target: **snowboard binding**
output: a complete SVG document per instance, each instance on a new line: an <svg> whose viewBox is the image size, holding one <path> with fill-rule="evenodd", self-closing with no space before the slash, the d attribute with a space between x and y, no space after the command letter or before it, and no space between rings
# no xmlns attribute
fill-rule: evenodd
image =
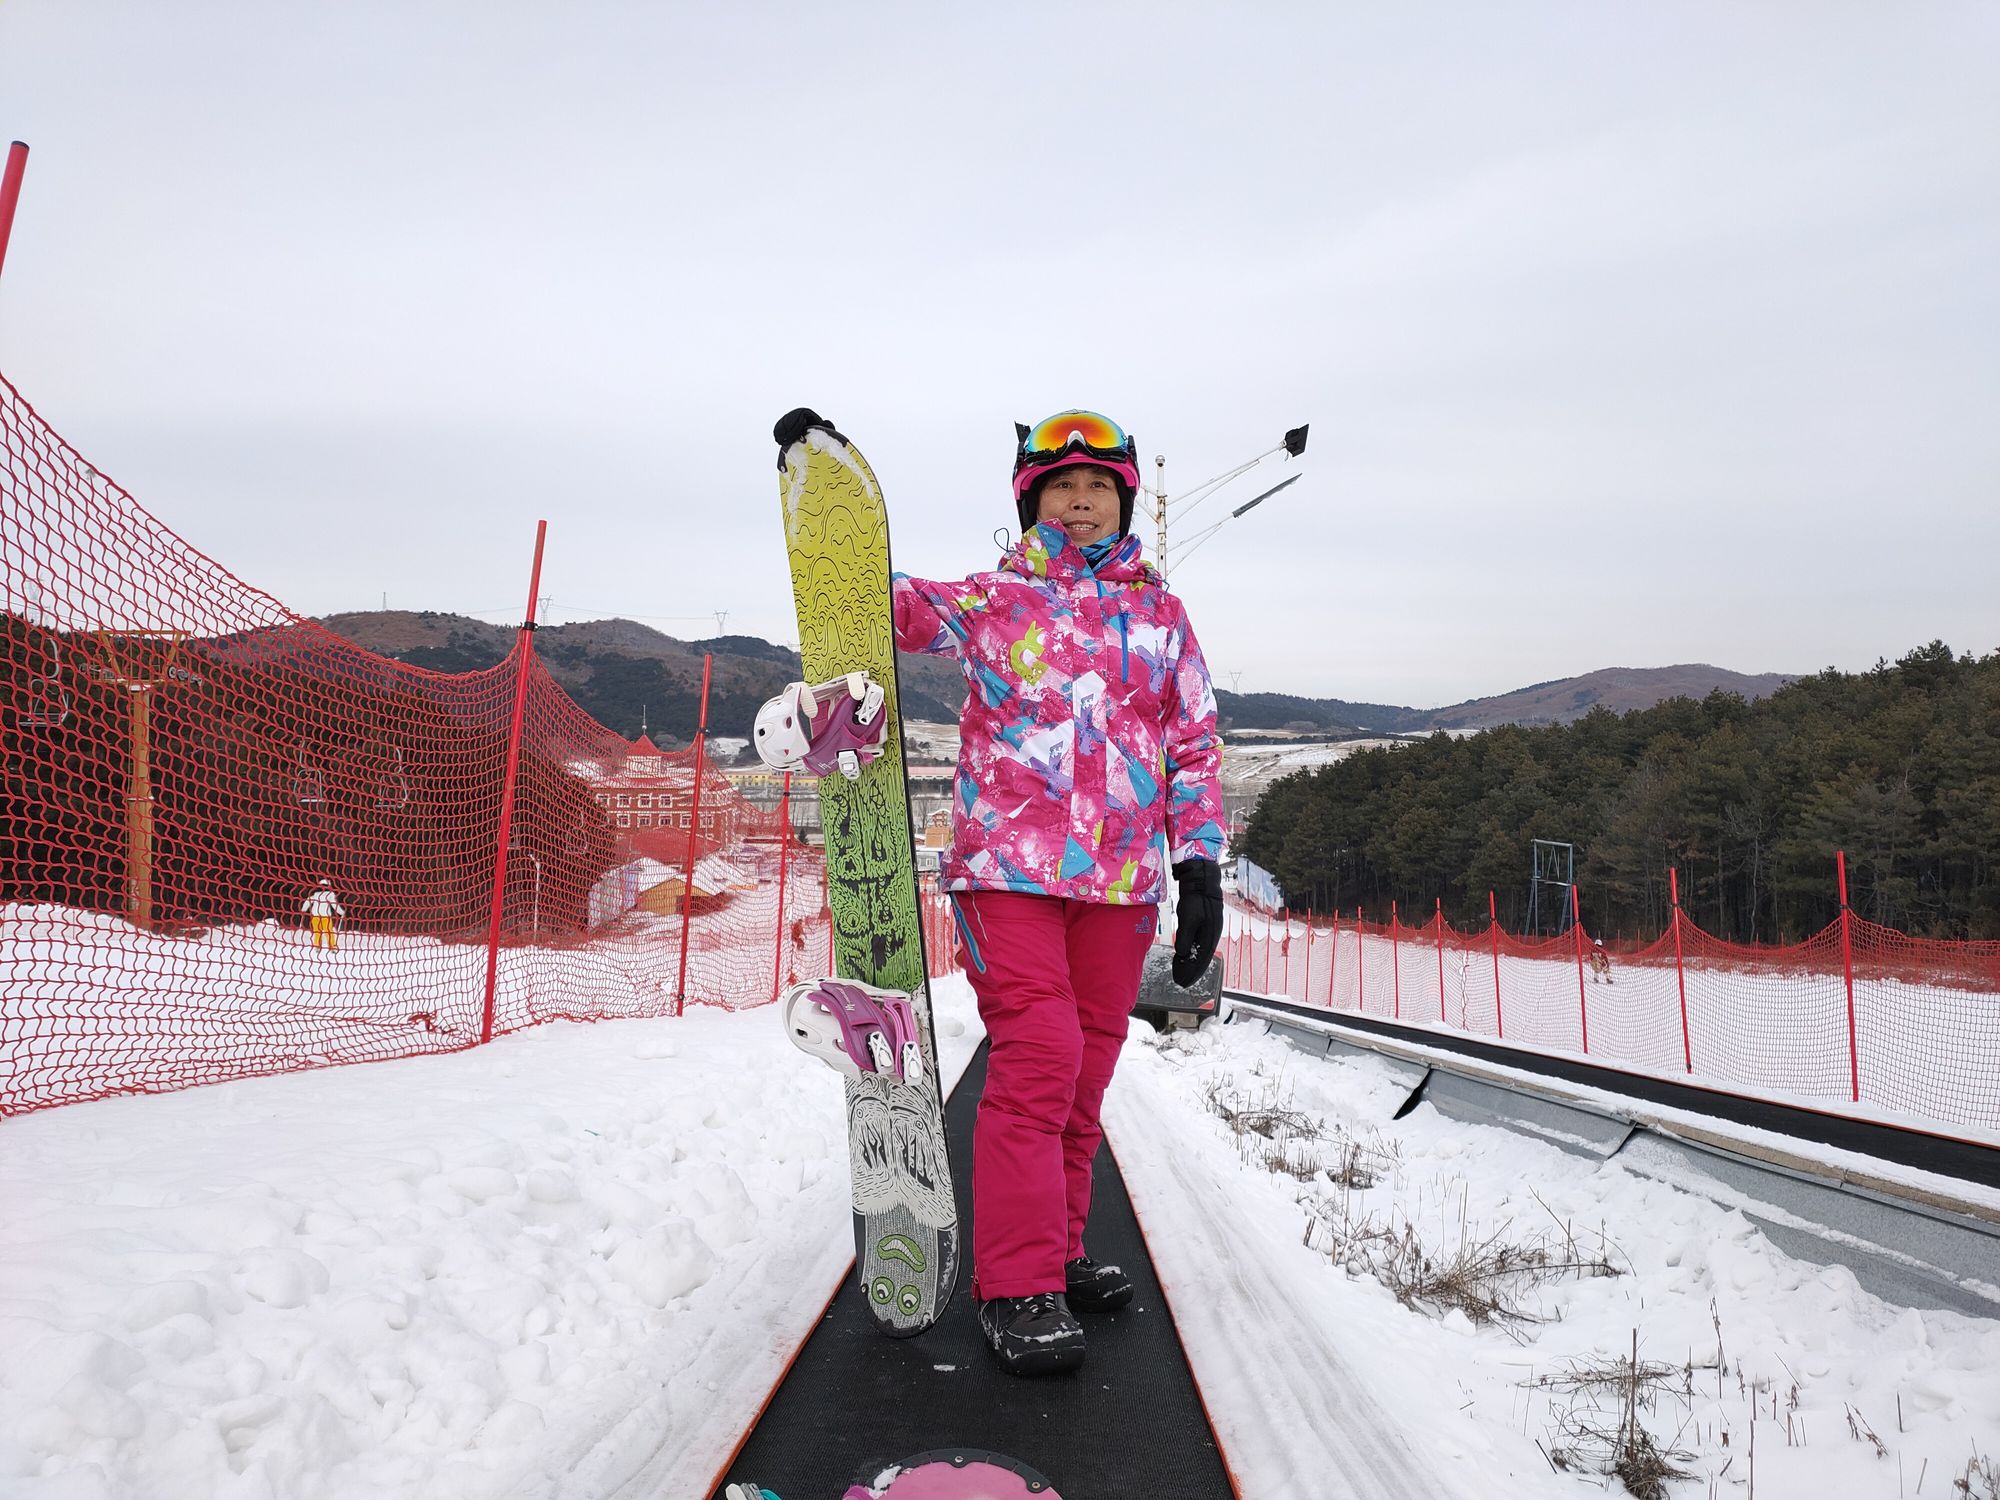
<svg viewBox="0 0 2000 1500"><path fill-rule="evenodd" d="M849 980L827 979L792 984L781 997L780 1012L788 1036L797 1047L853 1079L867 1075L891 1077L906 1085L922 1081L925 1065L910 1000L906 994Z"/></svg>
<svg viewBox="0 0 2000 1500"><path fill-rule="evenodd" d="M800 767L821 777L838 771L850 780L858 780L861 768L883 751L886 738L885 689L865 672L857 671L818 685L795 682L761 708L755 720L753 739L758 755L772 769L784 771Z"/></svg>

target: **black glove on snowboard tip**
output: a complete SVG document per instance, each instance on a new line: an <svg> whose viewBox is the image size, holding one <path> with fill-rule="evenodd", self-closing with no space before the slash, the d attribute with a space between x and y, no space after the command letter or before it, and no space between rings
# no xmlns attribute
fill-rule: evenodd
<svg viewBox="0 0 2000 1500"><path fill-rule="evenodd" d="M784 469L784 453L790 446L803 438L808 430L817 428L845 443L845 439L830 422L809 407L800 407L787 412L774 424L773 436L779 448L778 467Z"/></svg>

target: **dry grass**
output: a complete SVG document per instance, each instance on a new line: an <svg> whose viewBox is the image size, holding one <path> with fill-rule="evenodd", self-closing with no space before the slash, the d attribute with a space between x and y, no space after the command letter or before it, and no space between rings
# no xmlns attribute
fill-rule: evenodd
<svg viewBox="0 0 2000 1500"><path fill-rule="evenodd" d="M1574 1240L1543 1232L1518 1233L1510 1220L1489 1233L1476 1233L1461 1215L1456 1234L1442 1233L1433 1241L1411 1220L1394 1211L1387 1219L1373 1213L1355 1214L1347 1201L1335 1203L1324 1198L1309 1207L1304 1242L1352 1273L1369 1275L1386 1287L1407 1307L1439 1318L1456 1310L1477 1326L1495 1326L1522 1338L1527 1328L1545 1319L1528 1301L1534 1291L1557 1281L1620 1274L1605 1246L1594 1252L1581 1249Z"/></svg>
<svg viewBox="0 0 2000 1500"><path fill-rule="evenodd" d="M1962 1473L1953 1479L1952 1485L1954 1493L1972 1500L2000 1500L2000 1462L1976 1452Z"/></svg>
<svg viewBox="0 0 2000 1500"><path fill-rule="evenodd" d="M1601 1234L1596 1251L1584 1251L1569 1228L1550 1215L1552 1231L1521 1234L1508 1222L1489 1233L1476 1232L1465 1218L1463 1180L1445 1184L1442 1202L1457 1205L1432 1232L1395 1207L1384 1213L1357 1211L1354 1195L1392 1176L1402 1165L1399 1147L1376 1132L1361 1140L1296 1105L1285 1081L1254 1070L1248 1087L1228 1076L1210 1081L1204 1094L1207 1107L1229 1126L1244 1162L1305 1184L1300 1203L1307 1216L1303 1242L1353 1273L1369 1275L1391 1290L1405 1306L1438 1318L1457 1310L1475 1324L1517 1331L1543 1320L1527 1303L1534 1290L1562 1279L1619 1274Z"/></svg>
<svg viewBox="0 0 2000 1500"><path fill-rule="evenodd" d="M1571 1361L1560 1371L1536 1376L1522 1384L1557 1396L1599 1398L1609 1394L1639 1400L1650 1409L1663 1396L1693 1399L1693 1363L1673 1364L1624 1356Z"/></svg>
<svg viewBox="0 0 2000 1500"><path fill-rule="evenodd" d="M1872 1446L1878 1458L1888 1457L1888 1450L1886 1445L1856 1408L1849 1404L1845 1408L1847 1425L1851 1437L1858 1441L1864 1441Z"/></svg>
<svg viewBox="0 0 2000 1500"><path fill-rule="evenodd" d="M1686 1411L1693 1397L1693 1364L1673 1365L1639 1359L1636 1328L1629 1357L1573 1362L1562 1371L1534 1378L1525 1384L1567 1398L1553 1410L1549 1440L1542 1449L1553 1470L1615 1477L1636 1500L1668 1500L1668 1482L1697 1477L1690 1467L1697 1455L1681 1446L1687 1427ZM1656 1413L1664 1397L1682 1405L1683 1420L1673 1439L1662 1448L1641 1415Z"/></svg>
<svg viewBox="0 0 2000 1500"><path fill-rule="evenodd" d="M1370 1188L1401 1163L1398 1147L1375 1134L1362 1141L1314 1115L1291 1106L1288 1094L1278 1098L1275 1087L1268 1087L1257 1102L1245 1102L1232 1080L1211 1081L1205 1096L1208 1107L1229 1126L1245 1163L1301 1181L1354 1189Z"/></svg>

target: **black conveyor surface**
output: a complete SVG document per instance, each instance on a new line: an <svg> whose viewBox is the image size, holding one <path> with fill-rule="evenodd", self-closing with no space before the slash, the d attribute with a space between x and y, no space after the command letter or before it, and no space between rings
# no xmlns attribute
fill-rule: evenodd
<svg viewBox="0 0 2000 1500"><path fill-rule="evenodd" d="M1076 1374L1023 1380L1000 1371L980 1336L970 1291L971 1137L975 1106L984 1085L987 1051L983 1043L947 1104L946 1117L967 1259L953 1301L938 1325L916 1338L895 1341L876 1332L851 1275L831 1304L725 1477L762 1484L786 1500L839 1500L846 1486L888 1464L927 1450L963 1446L1009 1454L1042 1472L1066 1500L1142 1495L1148 1500L1229 1500L1231 1488L1124 1188L1107 1149L1097 1155L1088 1245L1094 1258L1124 1266L1137 1288L1133 1304L1115 1314L1083 1317L1090 1353Z"/></svg>

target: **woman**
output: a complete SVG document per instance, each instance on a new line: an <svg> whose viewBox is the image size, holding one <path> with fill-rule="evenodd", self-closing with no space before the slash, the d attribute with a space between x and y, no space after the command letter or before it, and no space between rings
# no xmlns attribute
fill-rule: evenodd
<svg viewBox="0 0 2000 1500"><path fill-rule="evenodd" d="M973 1284L986 1341L1009 1371L1033 1375L1075 1368L1084 1359L1084 1333L1072 1313L1109 1311L1130 1302L1132 1287L1120 1269L1090 1260L1083 1245L1102 1096L1116 1064L1169 872L1180 887L1174 977L1188 985L1206 969L1222 931L1219 868L1224 836L1215 705L1206 667L1184 611L1129 531L1140 474L1133 439L1098 413L1067 410L1019 433L1012 485L1023 535L994 571L943 584L897 575L893 595L899 648L957 655L968 683L944 887L953 893L961 948L992 1047L974 1132Z"/></svg>

